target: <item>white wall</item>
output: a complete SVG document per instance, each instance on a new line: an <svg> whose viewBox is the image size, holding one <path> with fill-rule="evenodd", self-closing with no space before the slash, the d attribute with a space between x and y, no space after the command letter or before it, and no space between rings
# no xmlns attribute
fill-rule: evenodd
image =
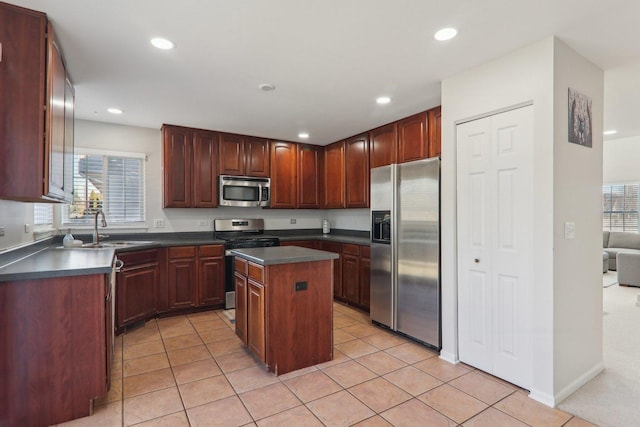
<svg viewBox="0 0 640 427"><path fill-rule="evenodd" d="M603 110L604 72L556 39L554 53L554 181L553 185L554 195L554 376L554 391L556 403L562 400L603 369L602 350L602 279L601 275L602 235L601 201L602 193L603 143ZM567 96L568 86L592 98L593 136L592 149L568 142L568 131ZM575 222L576 239L565 239L564 232L565 222Z"/></svg>
<svg viewBox="0 0 640 427"><path fill-rule="evenodd" d="M24 224L33 224L33 203L26 203L0 200L0 227L4 227L5 231L5 235L0 237L0 252L27 244L34 241L34 237L33 233L24 233Z"/></svg>
<svg viewBox="0 0 640 427"><path fill-rule="evenodd" d="M636 183L640 181L640 136L605 141L603 145L603 183L622 183L631 182Z"/></svg>
<svg viewBox="0 0 640 427"><path fill-rule="evenodd" d="M554 131L555 112L560 94L554 94L554 71L555 50L559 44L561 55L569 54L561 43L554 38L550 37L491 62L467 71L444 81L442 86L442 280L443 358L453 361L458 359L457 334L456 194L456 165L455 126L456 122L526 102L533 102L534 124L533 171L534 175L533 214L534 241L533 246L532 301L534 337L533 349L533 383L531 396L550 405L556 404L556 392L566 380L556 381L557 369L554 334L564 325L556 322L554 287L567 285L554 282L554 264L568 263L572 266L580 262L593 262L591 255L579 259L567 258L567 254L554 255L555 236L554 223L564 220L565 211L554 213L554 163L559 160L564 167L569 160L563 150L559 150L562 158L554 159L554 144L566 144L567 97L566 88L561 112L556 113L564 119L564 138L554 141L563 131ZM593 212L591 202L581 197L575 206L576 211L583 207L591 211L569 217L578 223L579 232L577 242L590 243L592 238L591 223L582 217ZM590 291L585 295L575 295L585 307L592 307L597 303ZM593 338L580 336L574 344L579 347L593 349ZM589 355L582 355L581 367L601 357L601 349ZM597 147L591 151L588 165L596 164L600 151ZM593 87L595 102L601 102L602 94L600 85L600 93ZM578 279L567 278L570 289L576 286ZM563 189L569 186L569 178L561 176ZM570 76L563 76L561 86L571 81ZM591 315L601 317L601 308ZM601 115L599 124L594 131L601 130ZM600 177L598 168L593 176ZM587 283L593 282L594 278L589 277Z"/></svg>

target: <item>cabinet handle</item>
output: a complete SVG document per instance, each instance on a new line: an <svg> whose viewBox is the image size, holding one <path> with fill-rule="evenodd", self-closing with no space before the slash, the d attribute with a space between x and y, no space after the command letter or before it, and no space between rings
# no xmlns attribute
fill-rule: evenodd
<svg viewBox="0 0 640 427"><path fill-rule="evenodd" d="M480 261L480 259L476 258L474 260L475 263L479 263Z"/></svg>
<svg viewBox="0 0 640 427"><path fill-rule="evenodd" d="M0 41L0 62L2 62L2 44Z"/></svg>

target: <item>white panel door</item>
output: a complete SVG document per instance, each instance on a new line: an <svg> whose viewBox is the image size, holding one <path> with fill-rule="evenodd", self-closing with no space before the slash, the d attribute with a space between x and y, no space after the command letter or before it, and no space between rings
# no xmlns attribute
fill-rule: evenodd
<svg viewBox="0 0 640 427"><path fill-rule="evenodd" d="M532 264L532 181L533 107L529 106L463 124L457 126L458 279L459 343L461 361L528 389L532 380L531 282Z"/></svg>

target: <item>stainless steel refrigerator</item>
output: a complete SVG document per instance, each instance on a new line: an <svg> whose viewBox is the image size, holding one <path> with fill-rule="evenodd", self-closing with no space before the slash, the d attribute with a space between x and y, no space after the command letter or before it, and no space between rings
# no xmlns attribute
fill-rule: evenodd
<svg viewBox="0 0 640 427"><path fill-rule="evenodd" d="M374 168L371 171L371 296L370 313L372 321L406 335L437 349L441 349L440 278L440 238L439 189L440 161L436 158Z"/></svg>

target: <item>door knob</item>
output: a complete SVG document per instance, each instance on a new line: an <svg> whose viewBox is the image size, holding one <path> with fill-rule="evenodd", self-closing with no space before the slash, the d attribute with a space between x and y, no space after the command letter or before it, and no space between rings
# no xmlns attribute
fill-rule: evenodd
<svg viewBox="0 0 640 427"><path fill-rule="evenodd" d="M474 260L475 263L479 263L480 261L480 259L476 258Z"/></svg>

